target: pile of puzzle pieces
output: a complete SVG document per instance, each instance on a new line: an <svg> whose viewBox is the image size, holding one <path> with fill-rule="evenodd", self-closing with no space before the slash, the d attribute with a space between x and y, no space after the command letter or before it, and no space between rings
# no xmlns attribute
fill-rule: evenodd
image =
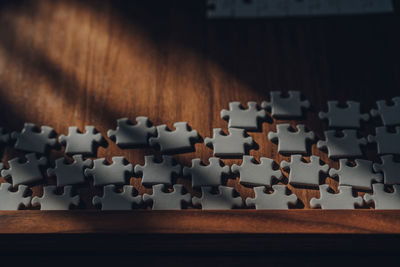
<svg viewBox="0 0 400 267"><path fill-rule="evenodd" d="M102 188L102 195L94 195L91 203L102 210L131 210L137 208L150 207L154 210L179 210L187 207L200 208L204 210L220 210L238 208L273 209L284 210L296 205L298 199L295 194L290 193L286 184L275 183L283 178L282 171L274 166L274 160L263 156L258 161L248 154L254 143L254 139L245 132L257 130L268 114L274 118L285 119L296 119L304 116L304 111L310 107L309 101L303 99L298 91L290 91L286 94L272 90L269 101L262 102L260 106L255 102L247 102L247 109L238 102L229 102L229 110L221 110L221 118L228 121L228 135L219 128L213 129L213 136L204 138L204 144L212 149L214 156L205 164L198 158L192 159L191 166L182 166L175 161L172 154L194 150L194 144L202 139L196 130L191 130L186 122L176 122L172 131L166 125L152 126L147 117L137 117L135 125L127 118L118 119L116 130L109 130L106 135L120 147L125 149L151 147L158 148L163 157L160 161L153 155L146 156L144 165L132 165L124 157L114 156L110 165L105 158L93 158L104 137L92 126L86 126L83 133L76 127L69 127L68 135L57 136L50 126L39 127L27 122L21 132L8 132L0 127L0 144L13 145L15 149L26 152L25 159L15 158L8 160L8 164L0 164L1 176L6 180L0 186L0 210L17 210L38 206L42 210L68 210L79 205L80 197L74 190L74 186L88 182L88 177L92 178L94 187ZM376 209L400 209L400 163L396 158L400 153L400 97L394 97L389 104L386 100L379 100L369 114L361 114L360 103L348 100L343 107L336 101L328 101L327 112L318 112L319 119L328 121L329 130L324 132L324 140L317 140L316 135L302 124L297 124L294 130L288 123L276 124L276 131L267 132L268 139L277 144L278 153L291 156L289 162L284 160L279 164L281 169L289 173L287 183L295 187L319 187L320 197L310 199L311 208L332 209L353 209L366 203L372 203ZM224 185L224 177L232 174L239 175L241 184L253 188L255 197L244 199L231 187ZM317 148L326 151L329 158L339 160L339 169L331 168L314 155L310 155L308 162L303 157L309 154L309 141L317 143ZM358 131L362 124L370 120L371 116L380 118L382 125L366 138L360 137ZM56 185L44 185L42 196L30 197L29 186L44 182L44 170L48 176L56 177ZM381 162L377 163L364 159L362 147L368 143L376 143ZM190 178L194 189L201 191L201 197L192 196L181 184L176 184L172 178L179 175ZM140 177L142 186L152 188L152 194L139 195L128 180L134 175ZM65 146L66 157L59 158L50 166L46 155L58 145ZM320 178L321 173L338 178L338 193L334 193ZM225 165L220 160L225 157L242 159L241 164ZM354 197L354 190L370 191L363 196Z"/></svg>

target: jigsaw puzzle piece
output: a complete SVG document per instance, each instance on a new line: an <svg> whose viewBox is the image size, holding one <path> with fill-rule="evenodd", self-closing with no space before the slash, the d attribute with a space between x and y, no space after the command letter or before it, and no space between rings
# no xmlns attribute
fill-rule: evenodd
<svg viewBox="0 0 400 267"><path fill-rule="evenodd" d="M85 182L85 178L84 169L87 168L92 167L92 160L90 159L83 160L82 155L74 155L71 157L75 160L71 163L67 163L65 158L59 158L55 160L55 168L51 168L47 169L48 176L56 176L57 182L57 186L60 187L67 185L77 184Z"/></svg>
<svg viewBox="0 0 400 267"><path fill-rule="evenodd" d="M286 123L284 124L279 124L275 127L277 127L277 132L269 132L268 135L269 140L278 142L278 153L298 153L303 154L307 153L307 140L311 140L311 141L315 139L315 134L311 131L306 131L305 126L301 124L296 125L297 131L291 131L291 125Z"/></svg>
<svg viewBox="0 0 400 267"><path fill-rule="evenodd" d="M384 177L384 184L392 185L395 184L400 184L400 162L395 162L394 160L394 156L392 155L385 155L380 157L382 162L382 164L374 163L373 166L373 170L376 172L382 172Z"/></svg>
<svg viewBox="0 0 400 267"><path fill-rule="evenodd" d="M372 185L373 189L373 195L369 194L365 194L364 196L364 200L368 203L374 202L376 211L377 210L399 210L400 208L400 185L393 185L394 192L390 193L386 192L385 193L384 184L374 184Z"/></svg>
<svg viewBox="0 0 400 267"><path fill-rule="evenodd" d="M117 120L117 126L116 130L108 130L107 136L113 140L115 140L116 144L120 147L126 147L147 146L149 137L156 135L157 131L155 127L150 125L150 123L147 117L140 116L136 118L136 125L133 125L128 118L122 118Z"/></svg>
<svg viewBox="0 0 400 267"><path fill-rule="evenodd" d="M132 176L133 168L132 164L128 163L123 157L112 157L113 163L108 165L106 159L102 158L93 160L93 167L91 168L85 169L84 174L87 176L92 176L94 181L93 182L93 186L100 186L110 184L125 184L129 174L129 177Z"/></svg>
<svg viewBox="0 0 400 267"><path fill-rule="evenodd" d="M321 140L317 142L317 147L320 149L327 149L329 158L354 157L358 157L363 155L362 151L360 147L362 145L367 145L367 138L357 138L357 130L346 129L348 130L342 130L343 136L338 136L335 130L329 130L324 132L325 137L325 141Z"/></svg>
<svg viewBox="0 0 400 267"><path fill-rule="evenodd" d="M330 193L328 190L330 185L324 184L319 186L320 194L320 198L313 198L309 201L312 208L316 208L321 207L321 209L336 209L340 210L349 209L355 209L355 205L361 206L363 204L363 200L361 196L353 197L352 186L338 186L339 193L337 194Z"/></svg>
<svg viewBox="0 0 400 267"><path fill-rule="evenodd" d="M209 160L209 165L204 165L199 158L192 159L192 167L183 167L183 176L191 176L192 182L192 187L209 186L217 186L221 184L223 175L227 175L231 172L229 166L221 166L222 162L219 158L211 157Z"/></svg>
<svg viewBox="0 0 400 267"><path fill-rule="evenodd" d="M253 141L252 137L245 137L245 129L229 128L229 135L224 135L220 127L213 130L213 138L206 137L203 142L208 146L212 146L214 151L214 156L243 156L246 152L246 147L253 145Z"/></svg>
<svg viewBox="0 0 400 267"><path fill-rule="evenodd" d="M302 110L310 107L310 102L307 100L301 100L301 95L299 91L288 91L288 96L284 97L282 92L278 91L270 91L270 102L263 101L261 107L271 111L272 117L277 118L291 118L302 117L303 113Z"/></svg>
<svg viewBox="0 0 400 267"><path fill-rule="evenodd" d="M388 105L385 100L380 100L376 102L377 104L378 109L372 109L370 112L373 117L380 116L384 125L387 126L400 124L400 97L395 97L393 98L392 99L393 105Z"/></svg>
<svg viewBox="0 0 400 267"><path fill-rule="evenodd" d="M142 174L142 185L152 185L161 184L172 185L172 178L174 174L178 176L181 172L181 166L178 164L176 164L172 156L164 155L162 157L162 162L156 162L154 155L145 156L145 163L143 166L138 164L135 166L134 171L137 174Z"/></svg>
<svg viewBox="0 0 400 267"><path fill-rule="evenodd" d="M133 196L134 187L130 185L123 185L123 192L115 192L116 185L105 185L104 188L102 197L94 196L92 200L92 204L96 206L101 204L101 210L132 210L134 205L136 206L142 203L142 195Z"/></svg>
<svg viewBox="0 0 400 267"><path fill-rule="evenodd" d="M203 210L225 210L232 209L235 207L239 207L239 208L243 206L243 202L240 196L234 198L234 188L224 186L220 185L218 188L218 193L216 194L212 193L212 187L201 187L202 194L201 198L195 197L192 198L192 204L198 206L200 204Z"/></svg>
<svg viewBox="0 0 400 267"><path fill-rule="evenodd" d="M40 206L40 210L69 210L71 205L78 206L80 201L79 195L72 196L72 186L64 186L64 193L60 195L56 194L56 186L43 186L43 197L38 197L36 196L32 198L32 206Z"/></svg>
<svg viewBox="0 0 400 267"><path fill-rule="evenodd" d="M286 193L287 187L284 185L272 185L273 193L269 194L264 192L265 188L264 186L255 187L254 190L255 194L255 198L246 198L246 205L250 207L254 206L258 210L285 210L289 209L288 205L291 204L295 205L298 200L297 196L294 194L287 195Z"/></svg>
<svg viewBox="0 0 400 267"><path fill-rule="evenodd" d="M58 140L61 144L66 146L65 153L69 155L75 154L92 155L96 155L96 145L101 143L103 139L102 135L96 131L95 126L85 126L85 133L81 133L76 126L69 127L68 136L60 135Z"/></svg>
<svg viewBox="0 0 400 267"><path fill-rule="evenodd" d="M12 132L10 137L16 141L14 147L19 150L44 154L48 148L54 147L58 141L54 136L56 135L52 127L46 126L41 126L40 131L38 127L34 124L30 123L25 123L23 128L21 132Z"/></svg>
<svg viewBox="0 0 400 267"><path fill-rule="evenodd" d="M370 117L368 114L361 114L360 109L360 103L355 101L346 101L347 107L342 108L338 105L338 101L328 101L328 112L319 112L318 116L321 119L328 119L328 123L329 127L355 128L360 128L360 121L368 121Z"/></svg>
<svg viewBox="0 0 400 267"><path fill-rule="evenodd" d="M239 102L229 102L229 110L222 110L220 114L222 119L228 119L228 128L240 128L248 130L257 130L259 127L259 121L264 118L265 118L266 114L265 110L259 109L256 102L251 101L247 103L248 108L244 109Z"/></svg>
<svg viewBox="0 0 400 267"><path fill-rule="evenodd" d="M375 136L371 135L368 135L368 142L373 143L371 142L376 142L377 144L378 153L379 155L388 154L400 154L400 126L396 126L398 127L395 127L395 133L389 132L387 131L386 127L379 127L375 128L376 134Z"/></svg>
<svg viewBox="0 0 400 267"><path fill-rule="evenodd" d="M188 193L183 194L183 189L184 189L183 185L177 184L173 185L173 192L164 192L166 186L162 184L153 185L153 195L145 194L143 196L143 201L147 203L152 203L152 210L182 210L182 204L184 203L191 204L191 195Z"/></svg>
<svg viewBox="0 0 400 267"><path fill-rule="evenodd" d="M0 210L17 210L24 206L29 207L31 199L30 195L25 197L23 196L27 193L28 187L28 186L23 185L19 185L17 191L15 192L10 191L12 185L4 182L0 184Z"/></svg>

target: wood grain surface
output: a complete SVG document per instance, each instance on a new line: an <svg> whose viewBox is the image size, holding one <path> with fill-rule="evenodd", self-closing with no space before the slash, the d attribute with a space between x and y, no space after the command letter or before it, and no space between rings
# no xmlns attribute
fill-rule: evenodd
<svg viewBox="0 0 400 267"><path fill-rule="evenodd" d="M123 156L133 164L144 164L144 155L161 154L155 149L120 149L106 135L107 129L114 129L118 118L127 117L134 121L135 116L147 116L154 125L167 124L171 129L174 122L185 121L204 138L212 136L212 128L227 129L227 122L220 118L220 110L227 108L230 101L248 102L268 100L270 90L300 90L313 105L301 121L288 121L292 126L302 122L321 139L328 125L317 118L318 111L327 109L327 100L360 100L362 112L368 112L378 99L388 99L399 94L400 78L400 39L398 34L399 18L396 14L388 15L248 20L206 20L204 1L141 1L136 2L114 1L6 1L1 3L0 20L0 125L9 131L20 130L25 122L52 126L58 134L67 134L68 126L77 126L83 131L85 125L95 125L107 141L107 146L99 148L97 157ZM343 218L343 229L357 232L398 231L398 212L378 213L326 213L319 211L324 220ZM249 133L257 144L249 153L257 158L262 156L273 158L277 163L290 158L277 153L277 145L268 140L267 133L276 129L276 123L285 122L268 117L259 131ZM0 213L4 221L9 216L11 221L24 218L34 223L37 219L69 217L68 225L60 224L58 229L72 227L73 232L79 231L79 222L75 229L70 222L84 215L67 215L19 211L15 213ZM258 213L245 213L236 211L220 217L214 213L173 213L167 216L182 216L193 223L198 218L210 217L220 221L229 215L239 223L228 230L241 232L239 215L257 220ZM213 151L202 143L196 143L194 152L180 154L173 157L183 166L190 166L192 158L200 157L206 164ZM309 200L320 195L317 188L302 188L289 185L289 190L297 195L300 203L292 209L310 209ZM101 193L101 189L93 187L90 182L77 188L82 200L81 209L94 209L90 198ZM314 229L320 228L316 213L277 213L271 216L277 220L300 217L315 220ZM226 180L227 185L233 186L243 199L253 195L252 188L240 185L235 175ZM7 160L24 154L8 146L1 146L2 161L7 166ZM338 167L338 163L328 159L326 152L320 151L313 142L310 146L310 154L317 155L332 167ZM362 125L360 137L375 133L373 128L381 123L378 118ZM130 182L140 194L151 193L151 189L142 186L140 177L131 177ZM379 162L374 143L365 148L365 158ZM199 192L190 188L191 180L186 177L178 177L177 182L183 184L192 195L199 196ZM64 156L64 147L50 153L51 165L57 157ZM31 187L33 195L42 195L42 185L38 184ZM321 176L336 192L337 180ZM370 225L371 220L382 221L386 230ZM240 159L223 159L224 164L240 163ZM55 184L54 177L45 177L45 184ZM372 205L364 205L361 209L372 209ZM87 219L96 220L97 213ZM299 226L304 233L309 231ZM288 183L286 179L278 183ZM353 192L362 195L366 192Z"/></svg>

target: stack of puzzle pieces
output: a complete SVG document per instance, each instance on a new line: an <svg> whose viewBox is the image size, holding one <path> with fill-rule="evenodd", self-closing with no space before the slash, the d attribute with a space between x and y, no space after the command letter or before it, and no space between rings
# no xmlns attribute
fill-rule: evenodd
<svg viewBox="0 0 400 267"><path fill-rule="evenodd" d="M172 131L166 125L152 126L147 117L137 117L134 124L127 118L118 119L116 130L109 130L106 135L122 149L139 149L147 147L156 147L162 156L158 158L153 155L145 156L143 165L133 165L121 156L112 157L112 164L104 158L95 158L98 147L104 140L104 136L92 126L86 126L83 133L76 127L69 127L68 135L56 135L52 127L26 123L20 132L8 132L0 127L0 143L25 153L23 158L12 158L5 164L0 163L1 174L5 182L0 184L0 210L14 210L38 207L42 210L69 210L79 206L80 196L75 192L75 187L92 181L93 188L101 188L101 193L90 198L93 205L102 210L130 210L140 208L150 208L154 210L179 210L185 208L200 208L204 210L223 210L237 208L253 208L261 210L284 210L295 206L299 198L287 188L287 184L300 188L314 187L319 188L320 197L310 199L311 208L332 209L354 209L367 203L372 204L375 209L400 209L400 163L396 160L400 152L400 97L394 97L390 103L385 100L379 100L369 114L361 112L360 103L348 100L344 106L335 101L327 101L327 112L322 111L317 114L321 120L327 120L329 130L324 131L324 138L318 141L316 135L302 123L293 127L288 123L278 123L275 130L265 133L281 155L290 156L290 161L283 160L278 165L272 158L260 157L258 161L248 153L254 146L255 140L246 132L257 131L268 116L282 120L297 119L304 117L304 111L310 108L310 102L304 99L298 91L281 92L271 91L269 101L247 103L247 107L243 107L240 102L229 102L229 110L221 110L221 118L228 121L228 134L219 128L213 129L213 136L204 138L204 144L214 151L206 164L198 158L193 158L191 166L180 166L172 155L194 150L194 144L203 141L197 131L190 128L187 122L176 122ZM239 183L254 190L254 197L242 198L233 187L227 186L223 179L233 175L239 176ZM310 142L316 142L317 148L326 152L329 158L338 161L339 169L331 168L315 155L310 155ZM366 137L360 137L359 128L370 121L372 117L378 117L382 126L376 127L374 132ZM175 183L175 176L186 177L191 180L192 188L201 192L200 197L189 194L182 184ZM373 162L363 157L367 143L376 143L379 162ZM143 186L153 189L151 194L138 194L129 182L131 177L137 177ZM50 163L48 157L49 151L59 146L65 147L65 156ZM334 193L321 177L321 172L338 180L338 192ZM43 184L43 196L31 196L29 186ZM224 165L220 158L241 158L241 164ZM45 183L45 177L54 177L57 183L51 186ZM353 194L358 190L366 192L363 197ZM287 182L283 182L283 171L288 172Z"/></svg>

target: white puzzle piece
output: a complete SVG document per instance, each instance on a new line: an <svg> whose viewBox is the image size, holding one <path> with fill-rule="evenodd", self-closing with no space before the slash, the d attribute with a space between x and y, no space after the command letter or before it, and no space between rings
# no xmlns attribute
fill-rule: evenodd
<svg viewBox="0 0 400 267"><path fill-rule="evenodd" d="M285 210L289 209L289 204L295 205L298 200L297 196L294 194L287 195L286 193L287 187L284 185L273 185L272 188L274 192L269 194L264 192L265 186L256 187L254 188L255 194L255 198L246 198L246 205L250 207L254 206L258 210Z"/></svg>
<svg viewBox="0 0 400 267"><path fill-rule="evenodd" d="M22 206L29 207L31 201L31 197L29 196L24 196L28 190L28 186L23 185L19 185L17 191L15 192L10 191L12 185L4 182L0 184L0 210L17 210L21 208Z"/></svg>
<svg viewBox="0 0 400 267"><path fill-rule="evenodd" d="M382 119L383 125L387 126L392 125L396 125L400 124L400 97L396 97L392 98L393 105L388 105L386 101L384 100L380 100L376 102L377 104L378 109L373 109L370 111L371 115L375 117L379 115Z"/></svg>
<svg viewBox="0 0 400 267"><path fill-rule="evenodd" d="M106 185L103 189L103 197L98 196L94 196L92 200L92 204L96 206L101 204L101 210L132 210L134 205L136 206L142 203L142 195L133 196L134 187L130 185L124 185L122 192L116 192L116 185Z"/></svg>
<svg viewBox="0 0 400 267"><path fill-rule="evenodd" d="M199 158L192 159L192 167L183 167L183 176L191 176L192 182L192 187L207 186L219 186L222 182L223 175L227 175L231 172L229 166L221 166L221 160L215 157L211 157L209 160L209 165L204 165Z"/></svg>
<svg viewBox="0 0 400 267"><path fill-rule="evenodd" d="M64 192L60 195L56 194L56 186L43 186L43 197L38 197L36 196L32 198L32 206L40 206L40 210L69 210L71 205L78 206L80 201L79 195L72 196L72 186L64 186Z"/></svg>
<svg viewBox="0 0 400 267"><path fill-rule="evenodd" d="M336 131L334 130L329 130L324 132L325 140L321 140L317 142L317 147L320 149L327 149L329 158L357 157L362 156L363 154L360 145L367 145L367 138L357 138L357 131L348 129L346 130L342 130L343 136L337 136Z"/></svg>
<svg viewBox="0 0 400 267"><path fill-rule="evenodd" d="M112 157L112 164L106 164L107 162L105 158L102 158L93 160L93 167L84 170L85 176L93 176L93 186L100 186L110 184L122 184L126 183L128 178L132 176L133 172L133 166L124 159L124 157Z"/></svg>
<svg viewBox="0 0 400 267"><path fill-rule="evenodd" d="M248 130L257 130L259 127L259 121L264 118L265 118L266 114L265 110L259 109L256 102L247 102L248 109L244 109L239 102L229 102L229 110L223 109L220 114L222 119L228 119L228 128L240 128Z"/></svg>
<svg viewBox="0 0 400 267"><path fill-rule="evenodd" d="M47 169L47 173L49 176L56 175L57 183L57 187L62 187L66 185L78 184L86 182L85 178L84 169L92 166L92 160L90 159L83 160L82 155L73 155L74 162L70 163L66 162L65 158L59 158L55 160L55 168L51 168Z"/></svg>
<svg viewBox="0 0 400 267"><path fill-rule="evenodd" d="M261 107L271 111L272 117L277 118L291 118L302 117L303 113L303 109L309 108L311 103L307 100L301 100L301 95L299 91L288 91L288 96L286 97L283 96L282 92L278 91L270 91L270 102L263 101Z"/></svg>
<svg viewBox="0 0 400 267"><path fill-rule="evenodd" d="M11 138L16 140L14 147L19 150L44 154L48 148L54 147L58 141L54 136L56 135L52 127L46 126L41 126L40 131L38 127L34 124L30 123L25 123L23 128L21 132L11 132Z"/></svg>
<svg viewBox="0 0 400 267"><path fill-rule="evenodd" d="M243 206L243 202L240 196L234 198L234 188L229 187L220 185L218 188L218 193L216 194L212 193L212 187L201 187L202 194L201 198L195 197L192 198L192 203L196 206L201 205L203 210L227 210L232 209L235 207L239 208Z"/></svg>
<svg viewBox="0 0 400 267"><path fill-rule="evenodd" d="M274 141L278 141L278 152L286 154L287 153L298 153L303 154L307 153L307 140L314 140L315 136L312 131L306 131L305 126L301 124L297 125L296 126L297 131L291 131L291 125L286 123L284 124L279 124L275 127L277 127L277 132L269 132L268 135L269 140Z"/></svg>
<svg viewBox="0 0 400 267"><path fill-rule="evenodd" d="M213 138L206 137L203 142L208 146L212 146L214 151L214 156L243 156L246 152L246 147L250 147L253 143L252 137L245 137L245 129L229 128L229 135L224 135L220 128L214 128L213 131Z"/></svg>
<svg viewBox="0 0 400 267"><path fill-rule="evenodd" d="M173 192L164 192L164 188L165 188L163 184L159 184L157 185L153 185L153 195L145 194L143 196L143 201L147 203L152 203L152 210L182 210L182 204L184 203L191 204L191 195L188 193L183 193L184 186L180 184L173 185Z"/></svg>
<svg viewBox="0 0 400 267"><path fill-rule="evenodd" d="M376 130L376 134L375 136L371 135L368 136L368 142L373 143L371 142L376 142L377 144L378 155L389 154L400 154L400 126L397 126L394 133L390 132L387 131L386 127L378 127L374 130Z"/></svg>
<svg viewBox="0 0 400 267"><path fill-rule="evenodd" d="M369 114L361 114L360 109L360 103L353 101L346 101L347 107L342 107L338 106L339 102L337 101L328 101L328 112L319 112L318 116L321 119L328 119L329 128L330 127L353 128L360 128L360 120L365 121L369 120Z"/></svg>
<svg viewBox="0 0 400 267"><path fill-rule="evenodd" d="M375 210L400 210L400 185L393 185L393 187L394 191L391 193L385 192L383 184L373 184L373 194L365 194L364 196L364 200L368 203L374 202L375 206Z"/></svg>
<svg viewBox="0 0 400 267"><path fill-rule="evenodd" d="M352 210L350 209L355 209L355 205L361 206L363 204L363 200L361 196L353 197L352 186L338 186L339 194L333 194L328 192L329 186L328 184L324 184L319 186L320 192L320 198L313 198L309 201L312 208L316 208L321 207L321 209L333 209L342 210L347 209Z"/></svg>
<svg viewBox="0 0 400 267"><path fill-rule="evenodd" d="M117 126L116 130L108 130L107 135L111 139L115 140L115 142L119 147L142 146L147 146L149 137L155 136L157 132L156 127L150 125L150 123L147 117L140 116L135 118L137 123L133 125L128 118L122 118L117 120Z"/></svg>
<svg viewBox="0 0 400 267"><path fill-rule="evenodd" d="M172 179L173 175L179 175L181 172L181 166L178 164L176 164L172 156L164 155L162 157L162 162L156 162L153 155L145 156L145 163L143 166L138 164L135 166L134 171L137 174L142 174L142 185L150 185L161 184L172 185Z"/></svg>
<svg viewBox="0 0 400 267"><path fill-rule="evenodd" d="M395 184L400 184L400 162L395 162L394 160L394 156L392 155L384 155L380 157L382 162L381 164L375 163L373 165L373 170L376 172L382 172L383 174L384 180L384 184L392 185Z"/></svg>
<svg viewBox="0 0 400 267"><path fill-rule="evenodd" d="M76 154L91 155L95 155L95 145L100 143L102 140L102 134L97 132L94 126L85 126L86 133L80 133L76 126L69 126L68 136L60 135L58 139L61 144L66 146L65 153L69 155Z"/></svg>

